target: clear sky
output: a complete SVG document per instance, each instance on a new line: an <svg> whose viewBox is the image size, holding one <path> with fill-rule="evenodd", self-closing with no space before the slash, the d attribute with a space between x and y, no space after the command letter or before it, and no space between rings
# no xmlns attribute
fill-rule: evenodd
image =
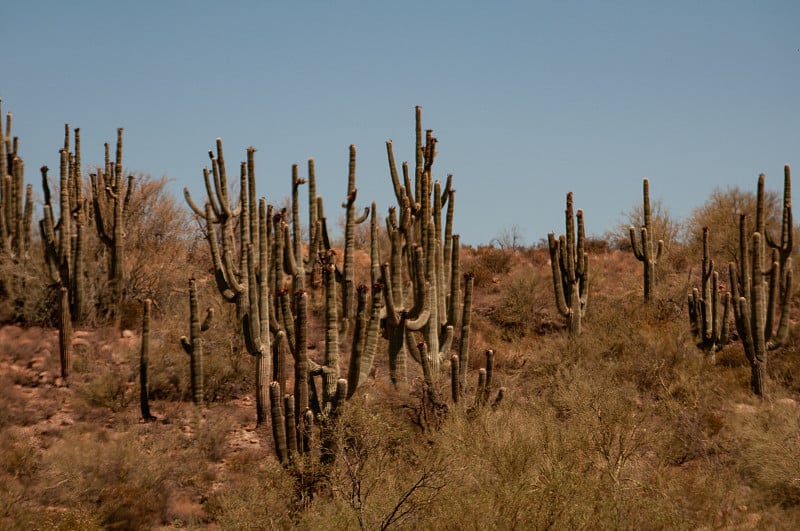
<svg viewBox="0 0 800 531"><path fill-rule="evenodd" d="M396 1L87 1L29 1L0 6L0 91L4 112L12 111L28 180L40 191L38 168L44 164L57 169L64 122L81 128L84 162L102 163L104 142L114 143L116 127L125 127L125 165L129 170L170 178L179 202L184 185L203 201L202 169L217 137L223 137L226 158L235 173L248 145L257 147L258 193L277 204L290 193L290 165L315 157L319 191L324 196L328 218L338 219L346 192L348 145L357 144L359 204L376 201L382 214L394 201L386 160L385 141L393 138L397 159L413 161L414 105L423 106L423 123L439 139L435 179L453 173L456 193L456 229L466 244L482 244L515 225L529 244L564 228L565 193L574 191L576 207L585 209L586 231L600 236L641 200L641 178L650 177L652 197L660 199L679 220L705 201L713 187L737 186L754 190L758 173L767 174L767 188L780 190L784 163L800 169L800 2L790 1Z"/></svg>

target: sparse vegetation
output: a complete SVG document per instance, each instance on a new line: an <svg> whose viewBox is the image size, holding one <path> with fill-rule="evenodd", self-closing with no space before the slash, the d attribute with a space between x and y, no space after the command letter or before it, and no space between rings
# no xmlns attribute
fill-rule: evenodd
<svg viewBox="0 0 800 531"><path fill-rule="evenodd" d="M7 273L19 256L0 249L4 285L0 348L0 527L11 529L191 528L286 529L796 528L800 525L798 368L797 298L791 287L791 211L766 194L764 232L778 249L772 268L756 267L763 254L741 249L739 236L722 246L706 243L706 254L727 262L724 245L735 244L733 259L774 280L775 310L769 365L764 363L762 397L751 393L752 355L733 329L729 341L710 337L706 350L717 350L715 365L696 346L713 326L688 324L686 300L695 282L690 273L703 257L693 241L664 228L670 259L658 262L658 296L642 304L642 268L626 248L597 237L586 255L581 217L555 249L521 247L515 226L496 245L461 249L453 229L454 189L431 178L436 139L417 122L416 167L399 176L389 143L390 171L398 202L379 225L376 205L368 209L370 224L357 225L354 158L347 193L344 249L329 245L321 199L309 190L312 228L299 227L299 175L293 169L291 204L272 208L255 196L252 153L240 168L242 197L234 201L222 178L224 162L220 141L208 175L214 206L183 211L161 181L138 176L127 207L123 279L109 277L112 252L89 230L85 250L98 266L82 274L89 307L71 314L71 371L62 378L55 287L73 290L48 270L42 239L31 239L22 300L18 274ZM580 285L572 291L582 333L570 333L554 303L551 259L570 254L573 269L591 268L592 305L586 308ZM729 193L715 193L703 208L713 240L727 241ZM714 299L734 290L756 292L766 280L744 288L719 279L695 299ZM202 332L202 363L192 363L179 344L190 327L189 344ZM51 243L80 226L78 211L69 206ZM88 185L73 148L62 153L66 173ZM147 361L147 416L140 411L140 363ZM145 352L140 333L143 300L150 299ZM665 222L655 201L651 219L657 233ZM684 225L699 235L700 210ZM213 310L203 326L196 299ZM9 172L10 140L2 137ZM416 184L430 196L417 202ZM103 304L118 300L120 307L106 311ZM702 322L704 306L693 309ZM569 198L566 219L574 218Z"/></svg>

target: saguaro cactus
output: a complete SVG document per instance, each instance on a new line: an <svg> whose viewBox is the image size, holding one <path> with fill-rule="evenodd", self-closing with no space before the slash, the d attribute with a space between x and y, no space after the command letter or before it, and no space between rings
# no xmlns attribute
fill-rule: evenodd
<svg viewBox="0 0 800 531"><path fill-rule="evenodd" d="M3 128L2 111L0 109L0 260L3 266L3 274L0 280L0 295L20 303L25 289L24 273L27 269L28 253L31 243L31 231L33 206L32 185L24 185L24 163L18 152L18 139L11 136L12 114L8 113Z"/></svg>
<svg viewBox="0 0 800 531"><path fill-rule="evenodd" d="M124 250L125 228L129 212L129 206L134 189L135 179L131 174L123 182L123 128L117 128L116 161L110 159L109 145L105 143L105 167L90 175L92 187L92 199L96 228L100 239L110 251L109 273L110 300L106 309L110 317L119 317L119 308L122 302L122 294L125 271L124 267L125 259Z"/></svg>
<svg viewBox="0 0 800 531"><path fill-rule="evenodd" d="M387 219L387 228L392 248L389 264L381 268L387 312L386 332L390 345L390 370L394 384L399 385L405 377L405 359L407 351L420 363L419 352L426 352L431 378L435 381L439 376L441 363L450 357L449 351L460 311L458 237L452 233L454 191L451 187L452 177L448 176L445 187L433 180L432 171L437 141L430 130L423 131L421 121L421 107L415 107L415 127L416 139L414 179L412 183L407 162L402 165L403 177L401 181L395 162L392 140L386 142L390 174L398 205L390 209ZM416 347L420 334L427 348L421 349ZM410 280L411 289L406 293L406 272ZM409 328L419 334L407 334ZM443 221L445 206L447 210Z"/></svg>
<svg viewBox="0 0 800 531"><path fill-rule="evenodd" d="M703 243L703 258L701 270L701 290L694 288L688 299L688 310L691 328L698 347L708 354L713 362L715 352L721 350L729 341L729 330L731 294L727 292L723 294L720 292L719 273L714 270L714 264L709 255L709 229L704 226L702 239ZM722 308L720 312L720 303L722 299Z"/></svg>
<svg viewBox="0 0 800 531"><path fill-rule="evenodd" d="M756 231L752 232L748 240L747 218L744 214L740 218L740 239L738 264L730 263L729 270L736 326L743 343L745 354L751 366L751 388L756 395L763 396L766 392L766 367L768 350L779 348L784 342L788 334L788 314L790 307L792 287L792 272L791 255L793 243L792 236L791 188L789 167L785 166L784 175L784 194L781 238L780 243L767 236L765 223L764 174L759 175L757 199ZM765 243L769 243L773 250L771 263L765 268ZM777 329L775 327L775 312L779 306L781 314Z"/></svg>
<svg viewBox="0 0 800 531"><path fill-rule="evenodd" d="M656 245L654 242L654 233L651 221L651 213L649 191L649 181L645 178L643 182L643 224L640 228L640 239L636 239L636 231L634 226L630 226L630 239L633 253L636 258L643 263L644 289L644 301L647 303L651 302L654 295L655 275L655 268L661 256L664 244L663 240L658 240Z"/></svg>
<svg viewBox="0 0 800 531"><path fill-rule="evenodd" d="M190 357L190 373L191 389L193 400L196 405L202 405L204 401L203 370L203 342L200 334L209 328L214 314L213 308L209 307L206 312L206 316L201 324L199 317L199 309L196 284L195 278L191 278L189 282L190 322L190 337L182 336L179 341L184 350Z"/></svg>
<svg viewBox="0 0 800 531"><path fill-rule="evenodd" d="M571 337L577 337L581 332L581 322L587 306L588 288L588 255L584 250L584 223L582 210L578 209L577 214L573 218L573 194L569 192L566 199L566 232L557 239L552 231L548 235L548 239L556 304L559 311L567 320L567 326ZM577 218L577 238L575 227Z"/></svg>

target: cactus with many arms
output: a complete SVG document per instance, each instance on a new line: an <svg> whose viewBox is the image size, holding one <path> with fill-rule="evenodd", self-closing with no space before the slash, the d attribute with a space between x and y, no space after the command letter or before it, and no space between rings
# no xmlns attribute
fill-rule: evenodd
<svg viewBox="0 0 800 531"><path fill-rule="evenodd" d="M52 283L57 286L59 291L58 306L58 317L62 363L61 370L62 377L66 378L70 370L72 348L71 343L72 327L73 321L82 320L86 315L87 304L84 281L85 267L84 259L85 237L83 230L85 222L84 203L80 190L82 185L79 168L80 160L80 141L79 130L75 129L75 154L69 152L69 126L66 124L64 148L60 150L59 210L59 221L56 225L47 173L48 169L45 165L41 169L45 201L43 209L44 216L40 224L45 260Z"/></svg>
<svg viewBox="0 0 800 531"><path fill-rule="evenodd" d="M98 168L96 173L90 174L95 225L99 238L110 251L109 274L110 299L105 310L110 317L119 318L119 313L122 302L125 268L124 241L126 232L125 228L130 212L129 206L136 182L131 174L123 181L123 128L117 128L116 159L111 162L108 142L105 146L105 168Z"/></svg>
<svg viewBox="0 0 800 531"><path fill-rule="evenodd" d="M206 312L206 317L200 323L196 282L196 278L191 278L189 282L190 324L190 337L181 336L180 341L182 348L190 357L190 377L192 398L196 405L202 405L204 401L203 370L203 341L200 333L209 329L214 313L213 308L209 307Z"/></svg>
<svg viewBox="0 0 800 531"><path fill-rule="evenodd" d="M0 281L0 295L21 304L25 288L25 276L31 243L31 232L33 207L32 186L24 184L24 163L18 152L19 144L18 139L11 136L12 116L9 112L3 128L2 112L0 109L0 258L3 263L4 276Z"/></svg>
<svg viewBox="0 0 800 531"><path fill-rule="evenodd" d="M654 243L654 233L651 221L651 214L649 190L649 180L645 178L643 182L643 224L640 228L640 239L636 238L636 230L634 226L630 226L629 233L633 254L643 265L644 289L644 302L651 303L654 296L655 276L655 268L663 251L664 243L662 239Z"/></svg>
<svg viewBox="0 0 800 531"><path fill-rule="evenodd" d="M782 233L779 243L766 234L765 211L764 174L759 175L757 197L756 230L748 236L746 215L742 214L740 218L740 236L738 264L730 263L729 270L736 326L743 343L744 350L751 367L751 387L756 396L766 395L766 375L767 351L780 348L788 335L788 316L791 300L793 274L791 260L793 243L792 234L791 189L789 166L785 166L784 176L784 196L782 218ZM765 268L766 244L773 248L770 263ZM781 317L775 329L775 313L780 306Z"/></svg>
<svg viewBox="0 0 800 531"><path fill-rule="evenodd" d="M688 299L688 306L690 323L693 335L699 348L710 355L713 363L715 353L723 348L729 341L729 329L731 298L730 292L720 293L719 273L714 270L714 261L710 259L708 246L709 234L708 228L704 226L702 239L703 243L703 258L701 270L701 289L694 288Z"/></svg>
<svg viewBox="0 0 800 531"><path fill-rule="evenodd" d="M442 361L449 359L449 351L460 308L458 258L458 237L452 234L454 191L451 186L452 176L448 175L444 191L440 182L432 180L432 168L436 153L436 140L429 129L423 134L421 120L421 107L415 108L416 141L414 179L412 184L407 164L403 163L403 180L400 179L395 162L392 140L386 142L390 174L398 205L390 209L387 219L387 228L391 245L390 262L383 268L384 295L387 301L386 333L390 343L390 371L394 385L399 385L405 377L405 359L408 351L419 363L416 334L406 334L408 325L413 323L425 342L431 376L434 380L438 379ZM412 290L405 294L405 283L408 276ZM442 213L446 206L447 212L443 223Z"/></svg>
<svg viewBox="0 0 800 531"><path fill-rule="evenodd" d="M573 194L569 192L566 199L566 234L561 234L557 240L553 232L548 233L548 240L556 304L559 311L567 320L567 326L571 337L580 336L582 319L586 311L588 292L588 255L584 250L584 227L583 212L579 209L573 217ZM575 230L577 218L577 237Z"/></svg>

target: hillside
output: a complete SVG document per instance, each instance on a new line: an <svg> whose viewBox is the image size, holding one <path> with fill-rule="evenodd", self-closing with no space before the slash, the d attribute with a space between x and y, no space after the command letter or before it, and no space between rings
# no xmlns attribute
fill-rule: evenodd
<svg viewBox="0 0 800 531"><path fill-rule="evenodd" d="M469 396L473 395L483 350L495 349L494 388L505 387L504 399L495 407L468 409L451 404L436 426L422 420L419 375L406 392L395 391L388 382L385 356L379 355L368 383L347 404L336 432L339 444L334 463L322 466L313 457L284 469L276 461L270 426L255 428L252 356L231 350L232 333L221 322L207 332L206 407L193 406L188 385L189 364L177 341L189 323L178 314L153 319L150 331L150 407L157 420L143 423L138 406L138 367L141 332L135 328L121 337L113 329L76 329L74 371L68 386L59 377L57 334L50 328L7 326L1 330L0 377L3 397L0 514L5 528L60 529L183 527L192 528L380 528L485 528L795 528L800 521L798 478L797 338L769 356L770 394L765 400L753 397L749 390L749 367L739 344L733 342L720 352L714 365L692 344L684 300L689 286L687 269L670 270L667 261L659 278L657 303L646 309L641 302L641 265L626 251L591 253L592 293L581 338L568 340L554 308L547 250L536 250L462 249L462 268L476 272ZM312 358L319 357L321 331L311 332ZM448 396L447 383L439 382L440 395Z"/></svg>

